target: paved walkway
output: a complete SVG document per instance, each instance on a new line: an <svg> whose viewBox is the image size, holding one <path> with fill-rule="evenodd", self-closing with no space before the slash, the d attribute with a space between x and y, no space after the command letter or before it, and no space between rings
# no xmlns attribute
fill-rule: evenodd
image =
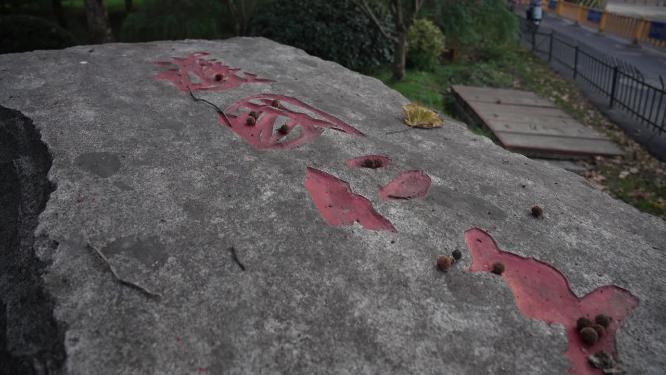
<svg viewBox="0 0 666 375"><path fill-rule="evenodd" d="M599 52L614 57L638 68L644 75L647 81L655 85L660 86L659 75L666 79L666 50L650 46L635 47L628 40L608 34L600 34L595 30L576 25L571 21L556 16L552 14L545 14L541 29L546 32L552 30L569 37L581 43L586 44L594 48Z"/></svg>
<svg viewBox="0 0 666 375"><path fill-rule="evenodd" d="M595 30L576 25L571 21L563 19L552 14L545 14L540 30L547 33L553 31L561 36L568 38L573 42L586 45L600 54L611 56L639 69L647 82L657 87L661 86L660 75L666 85L666 50L647 46L632 46L629 41L607 34L600 34ZM635 120L617 109L613 110L607 107L607 98L596 97L596 94L583 85L578 85L607 117L622 128L630 136L645 147L648 151L661 160L666 160L666 133L659 134L641 124L637 124ZM567 72L562 72L565 77L570 78Z"/></svg>

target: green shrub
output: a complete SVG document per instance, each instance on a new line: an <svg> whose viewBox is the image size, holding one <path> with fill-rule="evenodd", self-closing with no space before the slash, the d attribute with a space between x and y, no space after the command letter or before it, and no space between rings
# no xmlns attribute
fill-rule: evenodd
<svg viewBox="0 0 666 375"><path fill-rule="evenodd" d="M207 39L218 38L223 34L220 22L226 9L221 1L211 0L144 0L138 11L130 14L123 23L120 35L121 40L130 42L160 40L169 40L190 38Z"/></svg>
<svg viewBox="0 0 666 375"><path fill-rule="evenodd" d="M381 35L379 31L364 14L362 14L350 0L331 1L327 0L301 0L281 1L274 1L259 9L251 23L251 34L262 36L302 49L311 54L325 59L335 61L351 69L366 71L370 68L390 61L392 54L392 44Z"/></svg>
<svg viewBox="0 0 666 375"><path fill-rule="evenodd" d="M40 49L56 49L68 47L74 44L74 38L70 33L54 23L42 18L24 15L7 15L5 16L0 16L0 53L22 52Z"/></svg>
<svg viewBox="0 0 666 375"><path fill-rule="evenodd" d="M516 39L518 31L518 21L516 16L508 9L506 1L502 0L439 0L435 10L435 15L437 23L444 31L449 44L463 50L468 55L480 60L487 60L496 58L504 53L507 45Z"/></svg>
<svg viewBox="0 0 666 375"><path fill-rule="evenodd" d="M440 56L444 49L444 35L438 27L430 21L426 19L420 19L415 21L408 31L408 47L407 62L408 66L421 70L432 71L437 64Z"/></svg>

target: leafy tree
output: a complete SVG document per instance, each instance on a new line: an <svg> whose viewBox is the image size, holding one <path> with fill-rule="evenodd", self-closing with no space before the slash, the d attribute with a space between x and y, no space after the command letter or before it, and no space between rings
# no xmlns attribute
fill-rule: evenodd
<svg viewBox="0 0 666 375"><path fill-rule="evenodd" d="M59 49L74 45L74 38L68 31L60 27L54 23L42 18L25 15L0 15L0 54L5 53L31 51L38 49Z"/></svg>
<svg viewBox="0 0 666 375"><path fill-rule="evenodd" d="M505 0L436 0L434 12L437 24L444 32L448 43L466 51L468 55L481 59L487 59L494 58L502 54L508 43L514 42L518 31L518 19L508 8Z"/></svg>
<svg viewBox="0 0 666 375"><path fill-rule="evenodd" d="M410 28L408 34L408 45L407 62L410 67L414 67L420 70L433 70L438 63L439 58L445 47L444 40L444 36L439 28L429 20L425 19L417 19Z"/></svg>
<svg viewBox="0 0 666 375"><path fill-rule="evenodd" d="M392 53L391 44L364 14L360 13L352 0L292 0L288 1L274 1L258 9L251 23L251 34L261 36L302 49L311 54L325 59L335 61L351 69L364 70L389 61Z"/></svg>
<svg viewBox="0 0 666 375"><path fill-rule="evenodd" d="M53 10L59 25L64 28L66 28L67 24L63 9L61 0L52 0L51 2Z"/></svg>
<svg viewBox="0 0 666 375"><path fill-rule="evenodd" d="M406 57L408 48L407 34L409 29L414 22L418 13L423 5L424 0L377 0L376 2L380 4L387 10L390 15L390 19L393 25L392 31L386 27L371 5L370 0L353 0L362 11L375 25L380 30L382 34L394 44L394 50L392 68L393 78L396 80L401 80L405 74Z"/></svg>
<svg viewBox="0 0 666 375"><path fill-rule="evenodd" d="M224 5L218 0L144 0L138 10L129 14L123 23L121 30L121 40L133 42L157 40L170 40L190 38L212 39L221 37L223 35L220 25L224 15Z"/></svg>

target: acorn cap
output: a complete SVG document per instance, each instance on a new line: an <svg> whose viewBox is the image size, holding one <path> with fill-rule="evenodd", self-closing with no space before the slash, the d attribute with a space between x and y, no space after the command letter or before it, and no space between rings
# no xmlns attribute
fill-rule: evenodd
<svg viewBox="0 0 666 375"><path fill-rule="evenodd" d="M586 346L592 346L598 341L599 337L595 329L591 327L585 327L579 331L579 334L582 341Z"/></svg>
<svg viewBox="0 0 666 375"><path fill-rule="evenodd" d="M462 255L461 251L459 250L454 250L452 253L453 258L457 261L461 259Z"/></svg>

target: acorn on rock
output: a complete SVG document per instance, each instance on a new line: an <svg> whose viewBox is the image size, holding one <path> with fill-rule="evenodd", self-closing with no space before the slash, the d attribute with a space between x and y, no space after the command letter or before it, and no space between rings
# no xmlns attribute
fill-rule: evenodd
<svg viewBox="0 0 666 375"><path fill-rule="evenodd" d="M584 328L592 326L593 322L589 319L585 317L581 317L577 320L576 329L579 331L583 329Z"/></svg>
<svg viewBox="0 0 666 375"><path fill-rule="evenodd" d="M582 342L587 346L592 346L598 341L599 337L596 330L594 328L590 327L586 327L579 331L579 332Z"/></svg>
<svg viewBox="0 0 666 375"><path fill-rule="evenodd" d="M589 326L592 328L596 331L599 338L603 337L605 335L606 331L606 329L601 325L596 323Z"/></svg>
<svg viewBox="0 0 666 375"><path fill-rule="evenodd" d="M610 325L612 318L604 314L600 314L595 317L595 322L600 325L604 327L604 328L608 328Z"/></svg>
<svg viewBox="0 0 666 375"><path fill-rule="evenodd" d="M505 267L503 263L497 262L498 263L494 263L491 270L492 273L497 275L501 275L504 273L505 269Z"/></svg>
<svg viewBox="0 0 666 375"><path fill-rule="evenodd" d="M455 262L455 261L452 257L448 256L438 256L437 259L437 267L438 267L440 271L446 272L452 267Z"/></svg>
<svg viewBox="0 0 666 375"><path fill-rule="evenodd" d="M278 133L283 135L288 134L290 129L289 128L286 124L284 124L278 128L277 131Z"/></svg>
<svg viewBox="0 0 666 375"><path fill-rule="evenodd" d="M538 219L543 217L543 210L540 206L536 205L535 205L531 208L530 212L531 216Z"/></svg>

